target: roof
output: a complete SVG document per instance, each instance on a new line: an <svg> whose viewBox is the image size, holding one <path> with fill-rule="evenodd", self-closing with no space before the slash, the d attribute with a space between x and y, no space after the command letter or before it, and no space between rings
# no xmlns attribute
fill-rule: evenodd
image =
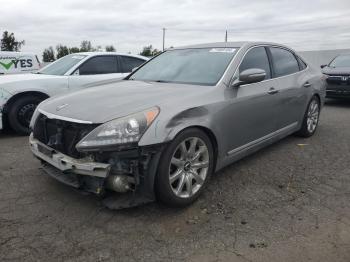
<svg viewBox="0 0 350 262"><path fill-rule="evenodd" d="M240 42L219 42L211 43L199 44L186 46L176 47L172 49L178 49L197 48L239 48L245 46L264 45L271 45L284 46L284 45L276 43L269 42L251 41L244 41Z"/></svg>
<svg viewBox="0 0 350 262"><path fill-rule="evenodd" d="M138 58L145 60L146 60L150 59L144 56L131 54L125 53L109 52L79 52L74 54L81 55L93 56L100 55L115 55L128 56Z"/></svg>

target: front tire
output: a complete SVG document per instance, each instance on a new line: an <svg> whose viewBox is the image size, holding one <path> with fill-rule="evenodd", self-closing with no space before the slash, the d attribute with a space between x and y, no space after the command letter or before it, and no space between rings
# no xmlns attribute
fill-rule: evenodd
<svg viewBox="0 0 350 262"><path fill-rule="evenodd" d="M25 97L21 97L14 102L11 106L8 115L8 120L11 127L17 134L22 135L28 135L30 132L29 126L31 118L37 106L43 99L40 98L35 96L23 96Z"/></svg>
<svg viewBox="0 0 350 262"><path fill-rule="evenodd" d="M201 130L197 128L189 128L179 134L175 138L167 147L163 153L159 165L155 183L155 189L158 200L169 206L182 207L190 204L194 202L204 190L213 171L214 167L214 156L212 143L207 135Z"/></svg>
<svg viewBox="0 0 350 262"><path fill-rule="evenodd" d="M318 125L320 112L320 101L317 96L313 96L309 103L306 111L304 115L303 122L300 130L296 133L298 136L305 137L309 137L313 135L316 131Z"/></svg>

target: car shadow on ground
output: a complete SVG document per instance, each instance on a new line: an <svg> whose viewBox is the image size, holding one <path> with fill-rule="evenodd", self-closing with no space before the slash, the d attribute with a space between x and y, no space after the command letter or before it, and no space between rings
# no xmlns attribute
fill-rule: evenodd
<svg viewBox="0 0 350 262"><path fill-rule="evenodd" d="M344 99L332 99L328 98L327 100L326 98L325 104L326 106L335 107L339 107L350 108L350 98L348 99L342 98Z"/></svg>
<svg viewBox="0 0 350 262"><path fill-rule="evenodd" d="M0 133L0 139L6 139L19 137L23 137L25 136L21 136L17 134L14 131L7 129L3 130L1 130Z"/></svg>

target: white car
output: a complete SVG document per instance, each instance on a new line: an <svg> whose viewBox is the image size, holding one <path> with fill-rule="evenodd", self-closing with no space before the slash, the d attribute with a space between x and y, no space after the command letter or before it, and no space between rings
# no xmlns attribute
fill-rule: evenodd
<svg viewBox="0 0 350 262"><path fill-rule="evenodd" d="M0 51L0 77L1 75L12 74L17 74L32 73L37 71L40 69L41 65L37 55L30 53L6 51Z"/></svg>
<svg viewBox="0 0 350 262"><path fill-rule="evenodd" d="M38 104L49 97L68 92L74 91L92 86L100 81L105 82L118 80L128 75L132 70L145 62L149 59L140 55L120 54L113 52L87 52L68 55L43 68L34 74L10 75L4 75L0 77L0 131L3 127L5 122L19 134L24 135L29 134L29 126L30 120L35 109Z"/></svg>

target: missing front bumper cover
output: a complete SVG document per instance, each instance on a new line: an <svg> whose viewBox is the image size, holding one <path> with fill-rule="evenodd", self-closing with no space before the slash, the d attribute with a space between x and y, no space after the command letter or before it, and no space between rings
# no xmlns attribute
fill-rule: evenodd
<svg viewBox="0 0 350 262"><path fill-rule="evenodd" d="M155 146L146 148L138 149L132 154L121 153L118 157L111 153L111 159L108 163L94 162L92 158L76 159L63 154L43 144L30 135L30 146L33 154L43 162L43 170L52 177L61 182L82 191L88 192L103 196L102 203L110 209L118 209L130 207L154 201L155 199L154 190L153 186L159 159L162 149L162 145ZM128 162L130 172L126 175L132 175L135 182L135 186L134 190L123 194L114 193L112 194L106 190L106 183L108 177L124 169L119 167Z"/></svg>

